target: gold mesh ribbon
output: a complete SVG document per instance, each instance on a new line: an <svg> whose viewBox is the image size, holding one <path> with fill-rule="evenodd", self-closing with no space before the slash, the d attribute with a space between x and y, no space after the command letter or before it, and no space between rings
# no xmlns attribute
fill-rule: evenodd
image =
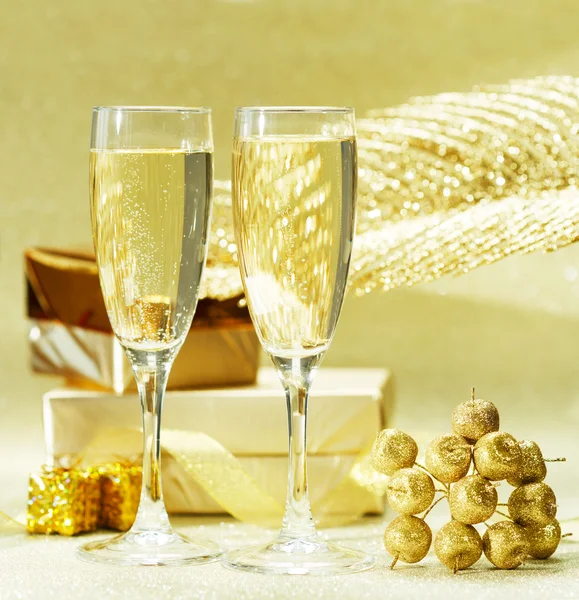
<svg viewBox="0 0 579 600"><path fill-rule="evenodd" d="M359 153L359 183L357 227L349 288L359 295L378 289L386 290L433 280L445 275L458 275L509 256L537 251L552 251L577 241L579 234L579 192L576 188L579 158L579 79L557 76L511 82L507 85L480 87L469 93L451 93L415 98L404 106L371 111L357 122ZM216 182L213 225L203 294L222 300L242 292L237 266L237 250L232 229L230 183Z"/></svg>

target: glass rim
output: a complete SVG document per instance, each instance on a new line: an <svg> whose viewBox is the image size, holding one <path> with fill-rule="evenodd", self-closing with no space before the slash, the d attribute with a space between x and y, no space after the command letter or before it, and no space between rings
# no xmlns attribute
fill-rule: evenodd
<svg viewBox="0 0 579 600"><path fill-rule="evenodd" d="M354 113L354 108L346 106L341 107L329 106L246 106L242 107L236 107L235 114L248 113L294 114L298 113L315 114L349 114Z"/></svg>
<svg viewBox="0 0 579 600"><path fill-rule="evenodd" d="M180 113L203 114L211 114L211 109L203 106L197 107L174 106L136 105L102 105L93 107L93 113L96 113L109 111L153 113Z"/></svg>

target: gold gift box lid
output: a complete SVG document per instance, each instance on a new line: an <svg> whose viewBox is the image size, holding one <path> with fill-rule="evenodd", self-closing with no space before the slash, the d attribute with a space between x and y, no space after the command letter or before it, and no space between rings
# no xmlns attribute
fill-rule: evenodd
<svg viewBox="0 0 579 600"><path fill-rule="evenodd" d="M199 431L212 437L236 456L287 456L287 421L285 397L275 371L270 368L260 368L256 385L217 389L179 390L167 392L164 405L163 426L168 429ZM385 426L393 404L393 381L389 372L381 369L347 369L321 368L312 389L309 406L308 435L308 450L310 454L358 453L373 442L376 432ZM91 441L111 430L139 428L141 423L140 404L136 394L116 395L111 393L74 389L61 389L48 392L44 397L44 421L46 448L49 456L80 454ZM133 450L137 453L141 452L140 443ZM101 457L106 461L112 457Z"/></svg>

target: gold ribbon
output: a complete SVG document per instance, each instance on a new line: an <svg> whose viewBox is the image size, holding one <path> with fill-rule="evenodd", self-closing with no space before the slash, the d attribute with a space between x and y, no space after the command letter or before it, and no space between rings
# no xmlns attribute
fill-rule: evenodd
<svg viewBox="0 0 579 600"><path fill-rule="evenodd" d="M6 513L0 510L0 532L8 532L12 530L20 532L26 529L26 521L25 516L21 515L17 517L12 517Z"/></svg>
<svg viewBox="0 0 579 600"><path fill-rule="evenodd" d="M284 508L264 490L246 470L238 459L215 439L203 433L168 429L162 431L162 450L171 456L202 489L229 514L241 521L263 525L279 525L283 516ZM361 452L348 472L339 484L312 505L312 511L317 522L322 526L334 526L355 520L363 516L370 502L383 495L385 488L385 478L374 471L369 462L369 447ZM141 432L135 429L121 429L108 431L98 436L83 451L83 463L93 466L110 453L110 448L115 448L115 453L128 456L141 441Z"/></svg>

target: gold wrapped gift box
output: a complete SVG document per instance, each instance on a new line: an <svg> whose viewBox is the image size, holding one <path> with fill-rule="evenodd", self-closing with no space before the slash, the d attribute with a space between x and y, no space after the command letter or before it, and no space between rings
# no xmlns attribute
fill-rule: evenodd
<svg viewBox="0 0 579 600"><path fill-rule="evenodd" d="M142 469L138 466L117 462L98 468L101 485L101 506L98 523L98 527L123 531L129 530L134 521L139 504L142 478Z"/></svg>
<svg viewBox="0 0 579 600"><path fill-rule="evenodd" d="M32 369L38 373L61 375L74 385L111 389L117 393L136 388L132 371L120 345L112 333L103 300L94 256L89 252L35 248L25 252L28 299L28 316L31 322L30 341L32 353ZM246 307L239 307L239 297L222 302L209 299L199 301L191 329L174 363L167 388L174 389L250 384L255 381L260 353L259 344Z"/></svg>
<svg viewBox="0 0 579 600"><path fill-rule="evenodd" d="M29 533L56 534L68 536L89 532L102 528L125 531L130 528L135 518L139 503L142 476L140 467L124 462L118 462L84 469L80 464L68 467L45 467L38 473L31 474L29 480L29 492L26 529Z"/></svg>
<svg viewBox="0 0 579 600"><path fill-rule="evenodd" d="M246 387L167 392L162 423L166 431L163 461L163 486L168 510L173 513L235 513L230 504L222 502L222 490L236 504L243 495L244 489L236 490L234 481L250 482L254 490L280 508L284 506L287 477L287 421L285 400L281 386L273 369L260 369L257 384ZM356 493L371 487L361 478L352 476L371 447L377 432L387 425L393 402L392 378L386 371L374 369L320 369L310 399L308 431L309 474L312 505L324 514L382 513L384 506L382 492ZM109 463L121 456L132 458L140 454L140 405L136 395L116 396L108 393L78 389L62 389L47 393L44 398L44 417L47 454L57 461L80 455L87 464ZM195 469L187 469L187 462L205 461L203 451L211 459L211 477L197 477ZM176 433L181 433L178 453L170 443ZM347 490L342 494L332 493L342 489Z"/></svg>
<svg viewBox="0 0 579 600"><path fill-rule="evenodd" d="M95 471L84 471L76 469L52 468L45 468L41 473L30 475L29 486L29 494L27 518L27 530L31 533L56 533L68 536L83 532L94 531L98 526L101 502L101 484L99 474Z"/></svg>

